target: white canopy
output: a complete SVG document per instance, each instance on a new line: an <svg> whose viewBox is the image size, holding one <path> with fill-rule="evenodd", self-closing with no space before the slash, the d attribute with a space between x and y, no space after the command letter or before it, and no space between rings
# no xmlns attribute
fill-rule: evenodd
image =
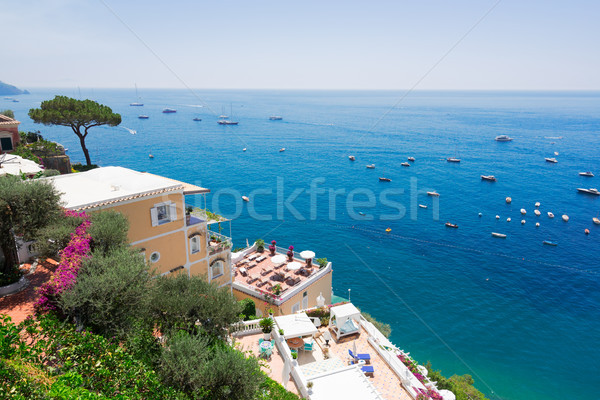
<svg viewBox="0 0 600 400"><path fill-rule="evenodd" d="M315 257L315 253L314 252L309 250L305 250L300 253L300 256L304 259L311 259Z"/></svg>
<svg viewBox="0 0 600 400"><path fill-rule="evenodd" d="M275 264L281 264L286 261L286 256L282 254L278 254L270 258L270 260Z"/></svg>
<svg viewBox="0 0 600 400"><path fill-rule="evenodd" d="M302 266L302 264L298 262L294 261L287 264L286 268L289 270L297 270L301 268Z"/></svg>
<svg viewBox="0 0 600 400"><path fill-rule="evenodd" d="M284 329L284 338L288 339L290 338L306 336L315 334L318 331L313 322L304 311L300 313L274 317L276 323L279 329Z"/></svg>
<svg viewBox="0 0 600 400"><path fill-rule="evenodd" d="M373 400L383 400L383 398L365 375L361 371L357 366L352 366L323 373L309 377L308 380L313 382L312 394L310 396L310 400L350 399Z"/></svg>
<svg viewBox="0 0 600 400"><path fill-rule="evenodd" d="M14 175L19 175L24 172L27 175L32 175L42 171L39 165L35 162L27 159L23 159L22 157L10 154L2 154L0 157L0 176L7 175L7 174Z"/></svg>
<svg viewBox="0 0 600 400"><path fill-rule="evenodd" d="M456 398L456 397L453 392L449 391L451 390L441 389L443 390L439 390L439 392L442 396L444 400L455 400Z"/></svg>
<svg viewBox="0 0 600 400"><path fill-rule="evenodd" d="M338 326L342 326L347 320L351 318L357 321L360 319L360 311L351 303L347 303L342 305L330 308L331 318L335 317Z"/></svg>

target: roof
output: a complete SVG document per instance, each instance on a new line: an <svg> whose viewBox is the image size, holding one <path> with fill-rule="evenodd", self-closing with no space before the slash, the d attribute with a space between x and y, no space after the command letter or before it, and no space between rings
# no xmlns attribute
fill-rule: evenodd
<svg viewBox="0 0 600 400"><path fill-rule="evenodd" d="M16 125L20 124L20 122L16 120L2 114L0 114L0 126L7 125Z"/></svg>
<svg viewBox="0 0 600 400"><path fill-rule="evenodd" d="M331 313L335 315L338 319L355 316L356 315L360 315L360 311L351 303L347 303L339 306L332 307L330 310Z"/></svg>
<svg viewBox="0 0 600 400"><path fill-rule="evenodd" d="M276 323L279 328L284 330L284 338L290 338L306 336L314 334L318 331L313 322L304 311L300 313L274 317Z"/></svg>
<svg viewBox="0 0 600 400"><path fill-rule="evenodd" d="M48 178L62 195L62 199L65 203L66 208L74 210L81 210L99 207L133 199L171 192L181 191L185 194L192 194L188 192L203 190L204 192L208 190L171 179L148 173L140 172L121 167L102 167L85 172L62 175ZM187 187L188 193L185 192Z"/></svg>
<svg viewBox="0 0 600 400"><path fill-rule="evenodd" d="M372 400L383 400L377 391L357 366L353 366L310 377L309 380L313 382L312 394L310 396L311 400L349 399Z"/></svg>
<svg viewBox="0 0 600 400"><path fill-rule="evenodd" d="M160 176L145 172L145 174L154 176L167 180L183 185L184 195L200 194L205 193L209 193L210 189L205 188L201 187L191 184Z"/></svg>

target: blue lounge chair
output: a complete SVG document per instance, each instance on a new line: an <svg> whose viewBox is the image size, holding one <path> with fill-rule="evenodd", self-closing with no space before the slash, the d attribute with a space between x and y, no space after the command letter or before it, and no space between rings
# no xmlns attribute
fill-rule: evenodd
<svg viewBox="0 0 600 400"><path fill-rule="evenodd" d="M350 350L348 350L350 356L356 361L363 360L368 363L370 363L370 354L366 353L361 354L361 353L356 354L356 355Z"/></svg>
<svg viewBox="0 0 600 400"><path fill-rule="evenodd" d="M311 341L309 342L305 342L304 345L304 351L313 351L313 342Z"/></svg>
<svg viewBox="0 0 600 400"><path fill-rule="evenodd" d="M372 366L363 366L362 368L361 366L361 371L367 375L373 377L374 375L374 367Z"/></svg>

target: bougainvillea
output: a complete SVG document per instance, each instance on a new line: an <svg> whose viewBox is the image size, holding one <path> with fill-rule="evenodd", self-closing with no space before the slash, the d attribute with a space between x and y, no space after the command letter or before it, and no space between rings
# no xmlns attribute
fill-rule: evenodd
<svg viewBox="0 0 600 400"><path fill-rule="evenodd" d="M39 311L48 311L57 309L56 302L59 295L70 288L75 284L78 272L81 266L83 259L89 256L90 248L90 236L87 232L90 225L89 217L84 213L78 213L67 209L64 216L69 217L81 218L83 222L76 228L75 232L71 234L71 238L68 244L60 253L60 259L59 264L55 272L48 282L44 283L38 290L40 296L36 303L36 309Z"/></svg>
<svg viewBox="0 0 600 400"><path fill-rule="evenodd" d="M428 383L426 377L422 375L418 368L416 363L404 354L399 354L398 357L400 360L411 372L420 382L424 384ZM421 393L417 396L417 400L425 400L429 399L436 400L443 400L443 397L435 390L430 388L426 390L418 389Z"/></svg>

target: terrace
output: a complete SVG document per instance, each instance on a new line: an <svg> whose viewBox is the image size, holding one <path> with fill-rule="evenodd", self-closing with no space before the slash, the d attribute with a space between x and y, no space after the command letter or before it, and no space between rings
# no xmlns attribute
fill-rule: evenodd
<svg viewBox="0 0 600 400"><path fill-rule="evenodd" d="M267 294L272 295L276 303L282 303L295 292L308 286L313 282L331 271L331 262L324 266L314 264L309 261L295 258L291 261L283 254L283 249L277 248L281 253L276 252L273 256L268 252L257 252L254 246L240 253L236 253L232 259L234 274L234 284L237 289L251 295L261 297Z"/></svg>

